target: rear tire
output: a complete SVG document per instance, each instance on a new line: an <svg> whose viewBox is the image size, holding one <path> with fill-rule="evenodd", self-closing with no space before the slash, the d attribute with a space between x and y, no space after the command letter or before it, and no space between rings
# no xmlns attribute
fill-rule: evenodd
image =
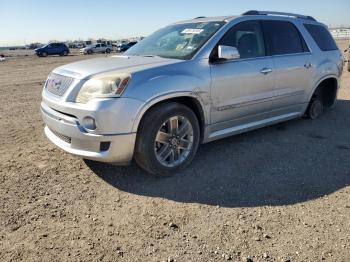
<svg viewBox="0 0 350 262"><path fill-rule="evenodd" d="M107 49L106 52L107 53L109 54L111 51L110 49Z"/></svg>
<svg viewBox="0 0 350 262"><path fill-rule="evenodd" d="M312 120L316 120L322 114L324 110L324 106L322 102L318 97L314 97L310 102L306 113L307 118L311 119Z"/></svg>
<svg viewBox="0 0 350 262"><path fill-rule="evenodd" d="M63 56L67 56L68 54L67 50L66 52L65 50L63 53Z"/></svg>
<svg viewBox="0 0 350 262"><path fill-rule="evenodd" d="M193 111L184 105L172 102L167 102L156 107L146 114L140 124L135 147L135 159L138 165L151 174L161 177L166 177L175 174L189 165L195 156L200 140L200 130L198 120Z"/></svg>

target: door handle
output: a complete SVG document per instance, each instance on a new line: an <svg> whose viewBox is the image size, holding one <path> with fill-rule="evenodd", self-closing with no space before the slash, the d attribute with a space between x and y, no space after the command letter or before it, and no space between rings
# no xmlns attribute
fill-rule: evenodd
<svg viewBox="0 0 350 262"><path fill-rule="evenodd" d="M304 64L304 66L307 70L308 69L312 67L312 63L310 62L308 62Z"/></svg>
<svg viewBox="0 0 350 262"><path fill-rule="evenodd" d="M265 75L266 75L272 72L272 69L270 68L265 68L267 67L263 68L260 72L261 73Z"/></svg>

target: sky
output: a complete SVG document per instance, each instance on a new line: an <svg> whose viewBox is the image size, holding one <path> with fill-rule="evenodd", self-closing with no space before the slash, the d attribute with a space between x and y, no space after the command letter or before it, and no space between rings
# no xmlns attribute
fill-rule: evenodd
<svg viewBox="0 0 350 262"><path fill-rule="evenodd" d="M202 16L237 15L249 10L269 10L299 13L313 16L320 21L332 27L341 26L350 26L350 0L319 0L315 1L299 0L245 0L191 0L93 0L31 0L0 0L0 46L28 44L32 42L45 42L52 40L65 41L79 39L98 38L117 39L138 36L145 36L166 25L181 20Z"/></svg>

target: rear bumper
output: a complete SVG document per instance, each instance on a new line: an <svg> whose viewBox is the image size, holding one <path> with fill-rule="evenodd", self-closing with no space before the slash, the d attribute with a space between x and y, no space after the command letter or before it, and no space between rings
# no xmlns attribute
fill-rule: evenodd
<svg viewBox="0 0 350 262"><path fill-rule="evenodd" d="M58 112L42 104L41 107L41 111L43 119L46 125L45 129L45 133L49 140L57 146L69 153L88 159L104 162L119 164L128 164L132 159L136 137L136 133L121 134L103 135L92 134L86 131L80 124L78 119Z"/></svg>

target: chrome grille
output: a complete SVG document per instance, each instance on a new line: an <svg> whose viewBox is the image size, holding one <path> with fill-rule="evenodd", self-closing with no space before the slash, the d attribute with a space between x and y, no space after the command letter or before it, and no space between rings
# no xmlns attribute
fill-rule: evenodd
<svg viewBox="0 0 350 262"><path fill-rule="evenodd" d="M62 134L59 133L51 129L50 129L53 134L57 136L57 137L65 142L70 144L71 142L71 138Z"/></svg>
<svg viewBox="0 0 350 262"><path fill-rule="evenodd" d="M51 93L57 96L62 96L67 90L70 87L74 80L74 78L69 77L60 75L53 73L51 73L46 82L46 89Z"/></svg>

